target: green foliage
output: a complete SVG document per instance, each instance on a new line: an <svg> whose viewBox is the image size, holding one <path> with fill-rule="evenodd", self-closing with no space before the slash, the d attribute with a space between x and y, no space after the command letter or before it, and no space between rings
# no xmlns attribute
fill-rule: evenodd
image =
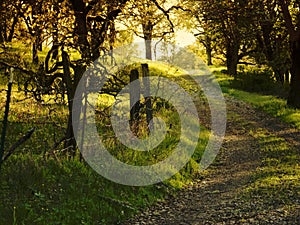
<svg viewBox="0 0 300 225"><path fill-rule="evenodd" d="M261 70L254 68L256 69L245 70L241 71L234 80L231 81L231 87L242 90L250 92L256 92L262 94L270 94L282 97L286 97L288 92L287 88L284 88L282 84L276 81L271 70L265 69L261 69Z"/></svg>

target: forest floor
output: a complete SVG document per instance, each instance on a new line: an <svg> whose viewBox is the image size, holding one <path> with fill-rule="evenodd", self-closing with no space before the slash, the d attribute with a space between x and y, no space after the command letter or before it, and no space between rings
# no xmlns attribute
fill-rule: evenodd
<svg viewBox="0 0 300 225"><path fill-rule="evenodd" d="M181 225L212 224L285 224L295 225L300 223L300 187L299 183L300 137L300 131L291 127L243 102L226 96L228 116L227 131L222 148L215 162L190 185L177 193L141 212L133 218L121 224L132 224Z"/></svg>

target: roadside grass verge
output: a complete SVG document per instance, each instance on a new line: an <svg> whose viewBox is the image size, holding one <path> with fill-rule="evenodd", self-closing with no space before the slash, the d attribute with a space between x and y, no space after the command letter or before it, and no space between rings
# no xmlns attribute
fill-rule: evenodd
<svg viewBox="0 0 300 225"><path fill-rule="evenodd" d="M265 112L270 115L278 118L284 122L289 124L299 129L300 129L300 110L291 108L287 106L286 99L281 98L274 95L265 95L258 93L241 90L236 88L232 84L234 78L220 72L220 71L214 72L219 82L221 87L224 94L227 94L245 102L249 103L256 108Z"/></svg>
<svg viewBox="0 0 300 225"><path fill-rule="evenodd" d="M278 137L264 129L261 129L252 134L259 142L263 158L261 166L257 170L253 177L253 181L246 189L244 193L244 197L255 202L264 202L264 210L269 209L280 209L290 215L299 218L300 201L300 158L299 149L292 145L282 138ZM298 215L295 214L298 210Z"/></svg>

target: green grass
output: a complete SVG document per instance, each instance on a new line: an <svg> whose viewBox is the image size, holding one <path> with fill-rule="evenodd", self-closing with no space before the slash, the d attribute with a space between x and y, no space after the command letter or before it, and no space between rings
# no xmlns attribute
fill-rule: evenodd
<svg viewBox="0 0 300 225"><path fill-rule="evenodd" d="M297 199L299 199L300 193L300 159L299 150L295 146L291 146L287 141L263 129L262 129L252 134L259 142L263 158L262 164L253 177L253 183L245 190L245 195L251 198L255 198L258 196L262 197L269 205L265 207L283 207L292 209L298 207Z"/></svg>
<svg viewBox="0 0 300 225"><path fill-rule="evenodd" d="M287 106L287 102L286 99L280 98L276 96L272 95L265 95L258 93L245 91L243 90L237 89L231 85L234 78L219 72L215 72L224 94L227 94L245 102L249 103L256 108L282 120L282 121L287 123L299 129L300 129L300 110L291 108Z"/></svg>
<svg viewBox="0 0 300 225"><path fill-rule="evenodd" d="M54 143L64 135L67 119L67 107L63 105L37 103L31 98L24 100L24 94L17 89L16 84L14 84L9 116L9 124L5 148L9 148L16 140L33 127L37 128L30 140L20 147L16 151L2 166L0 177L0 224L98 224L114 224L129 217L137 212L181 188L192 181L198 170L198 164L209 137L210 132L203 128L200 134L199 143L191 160L181 171L162 183L145 187L130 187L114 183L102 177L85 163L80 161L78 157L71 159L64 154L62 145L52 149ZM178 139L179 131L178 116L172 107L163 108L158 100L154 105L158 109L155 113L165 119L167 123L173 123L171 131L160 147L149 153L141 154L125 151L119 143L112 142L108 144L112 153L124 161L133 156L133 164L137 162L143 164L154 163L168 156L172 151ZM177 68L169 68L165 65L150 65L151 73L168 76L177 73ZM187 80L178 73L174 79L183 87L194 94L195 89L194 84ZM103 123L107 118L99 117L98 121L101 132L108 137L112 132ZM6 94L3 90L0 94L1 101L0 110L0 120L2 120L6 98ZM112 101L111 97L104 96L99 107L107 108ZM7 78L2 78L1 90L6 88ZM152 157L156 155L160 157Z"/></svg>
<svg viewBox="0 0 300 225"><path fill-rule="evenodd" d="M163 189L159 186L152 186L141 188L131 187L119 185L106 180L100 176L85 164L76 160L69 161L65 160L58 161L51 158L43 158L39 156L26 154L24 155L19 154L12 157L3 167L1 178L1 204L0 209L2 215L0 219L0 224L12 224L14 218L18 224L113 224L135 212L141 207L152 203L158 199L163 197L167 190Z"/></svg>

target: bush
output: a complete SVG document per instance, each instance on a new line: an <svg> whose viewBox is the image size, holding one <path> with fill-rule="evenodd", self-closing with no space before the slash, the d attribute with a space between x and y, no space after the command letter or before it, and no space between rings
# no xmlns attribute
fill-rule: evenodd
<svg viewBox="0 0 300 225"><path fill-rule="evenodd" d="M239 89L250 92L255 92L263 94L270 95L269 94L285 98L287 97L288 89L289 88L282 85L282 84L278 82L274 79L273 72L269 70L251 70L249 71L243 71L239 73L238 74L236 78L236 79L231 82L231 87L238 89Z"/></svg>

